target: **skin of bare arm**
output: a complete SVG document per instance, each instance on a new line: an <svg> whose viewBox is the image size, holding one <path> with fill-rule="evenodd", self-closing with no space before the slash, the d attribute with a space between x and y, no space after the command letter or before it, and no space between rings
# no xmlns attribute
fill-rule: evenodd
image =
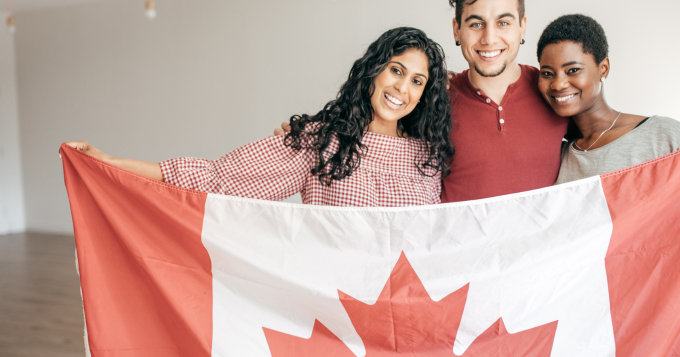
<svg viewBox="0 0 680 357"><path fill-rule="evenodd" d="M116 158L106 154L84 141L78 142L67 142L65 144L79 151L103 161L107 163L123 169L158 181L163 181L163 178L159 163L146 162L137 160L121 158Z"/></svg>

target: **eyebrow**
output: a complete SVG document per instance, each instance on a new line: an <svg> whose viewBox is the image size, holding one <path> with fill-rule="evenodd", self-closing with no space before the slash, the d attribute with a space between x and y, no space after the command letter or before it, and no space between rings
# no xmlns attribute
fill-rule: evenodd
<svg viewBox="0 0 680 357"><path fill-rule="evenodd" d="M476 20L484 21L484 20L481 16L472 14L474 15L472 15L468 16L464 21L465 22L467 22L473 19L478 19Z"/></svg>
<svg viewBox="0 0 680 357"><path fill-rule="evenodd" d="M565 63L561 66L563 67L567 67L572 65L579 64L583 65L583 63L576 61L572 61ZM549 69L553 69L552 67L547 65L545 65L541 66L542 70L544 68Z"/></svg>
<svg viewBox="0 0 680 357"><path fill-rule="evenodd" d="M395 63L408 70L408 68L404 65L401 63L397 61L391 61L388 63ZM428 79L428 77L426 75L419 73L417 73L415 74L424 77L427 81Z"/></svg>
<svg viewBox="0 0 680 357"><path fill-rule="evenodd" d="M464 21L465 22L467 22L474 19L482 21L485 21L481 16L473 14L473 15L468 16ZM504 13L498 16L496 20L501 19L507 17L512 17L510 18L516 19L516 18L513 14L508 12L509 13Z"/></svg>
<svg viewBox="0 0 680 357"><path fill-rule="evenodd" d="M516 19L516 17L511 13L506 13L499 15L497 18L497 20L500 19L507 17L512 17L510 18Z"/></svg>

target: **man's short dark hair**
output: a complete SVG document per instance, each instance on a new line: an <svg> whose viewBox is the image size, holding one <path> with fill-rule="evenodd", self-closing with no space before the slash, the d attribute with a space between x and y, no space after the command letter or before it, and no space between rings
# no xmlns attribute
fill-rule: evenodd
<svg viewBox="0 0 680 357"><path fill-rule="evenodd" d="M550 44L556 44L565 41L569 41L580 44L584 53L593 55L595 60L598 64L608 57L608 42L603 28L597 21L590 17L579 14L571 14L562 16L550 23L543 32L538 43L537 55L539 61L546 46Z"/></svg>
<svg viewBox="0 0 680 357"><path fill-rule="evenodd" d="M462 17L464 6L474 4L479 0L449 0L449 4L455 9L455 16L459 26L459 29L462 24ZM518 6L519 20L523 19L525 14L525 0L518 0Z"/></svg>

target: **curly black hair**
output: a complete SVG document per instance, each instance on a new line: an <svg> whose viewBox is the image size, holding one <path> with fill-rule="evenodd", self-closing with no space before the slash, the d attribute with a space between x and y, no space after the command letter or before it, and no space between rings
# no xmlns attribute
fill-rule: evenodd
<svg viewBox="0 0 680 357"><path fill-rule="evenodd" d="M463 9L465 5L471 5L477 2L479 0L449 0L449 5L455 9L455 16L460 29L460 27L462 24L462 17ZM525 0L518 0L518 6L519 20L523 19L525 14Z"/></svg>
<svg viewBox="0 0 680 357"><path fill-rule="evenodd" d="M539 62L546 46L550 44L556 44L565 41L571 41L582 45L583 53L592 55L598 64L608 57L608 42L603 28L597 21L590 17L580 14L563 15L552 22L546 27L541 36L538 43L537 55Z"/></svg>
<svg viewBox="0 0 680 357"><path fill-rule="evenodd" d="M291 132L286 136L284 144L293 148L318 151L317 162L311 174L318 175L321 183L328 185L334 180L339 180L349 176L360 165L361 155L367 149L362 143L364 132L373 119L373 111L371 100L375 87L373 79L384 70L393 56L397 56L411 49L422 51L428 58L429 77L420 101L412 112L398 121L398 131L422 143L420 153L414 163L422 175L431 177L441 171L443 178L450 173L449 163L455 152L449 135L452 127L450 98L446 86L448 81L444 52L440 45L428 38L424 32L414 28L403 27L388 30L369 46L365 54L353 64L348 79L342 86L336 98L325 105L323 109L314 115L295 115L290 118ZM333 138L337 138L338 150L329 150Z"/></svg>

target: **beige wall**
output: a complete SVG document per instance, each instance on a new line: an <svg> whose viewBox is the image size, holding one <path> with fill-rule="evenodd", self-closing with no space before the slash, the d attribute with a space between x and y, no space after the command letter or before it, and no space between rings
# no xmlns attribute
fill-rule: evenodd
<svg viewBox="0 0 680 357"><path fill-rule="evenodd" d="M14 40L13 36L3 28L0 28L0 235L19 232L25 230L23 190L22 186L18 115L17 106L16 74L15 65ZM0 20L4 23L8 13L0 12Z"/></svg>
<svg viewBox="0 0 680 357"><path fill-rule="evenodd" d="M178 156L216 157L245 143L262 138L293 114L316 111L334 96L352 64L371 41L388 28L405 25L421 28L446 48L451 69L461 70L467 67L452 39L450 22L453 15L445 0L269 0L227 1L221 0L157 1L159 16L155 21L145 20L138 0L121 0L19 13L16 43L27 220L29 230L71 232L69 209L56 150L62 141L86 140L112 155L156 161ZM674 64L680 53L675 43L680 27L674 18L680 7L678 0L647 0L643 8L637 0L574 0L570 2L527 0L530 30L520 56L522 63L535 64L535 44L546 23L561 14L577 11L596 16L610 36L613 71L607 86L608 98L615 108L642 114L663 114L680 118L680 109L672 103L680 92L675 85L680 79Z"/></svg>

